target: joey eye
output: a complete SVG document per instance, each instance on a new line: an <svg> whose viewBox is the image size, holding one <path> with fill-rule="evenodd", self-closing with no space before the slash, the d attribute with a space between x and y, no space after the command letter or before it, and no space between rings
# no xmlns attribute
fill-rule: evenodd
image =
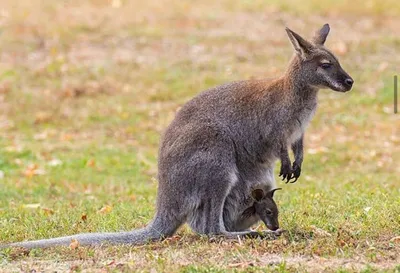
<svg viewBox="0 0 400 273"><path fill-rule="evenodd" d="M325 62L327 63L321 63L321 65L320 65L323 69L327 69L331 67L332 65L333 64L329 63Z"/></svg>
<svg viewBox="0 0 400 273"><path fill-rule="evenodd" d="M266 210L266 214L268 215L272 215L272 211L270 210Z"/></svg>

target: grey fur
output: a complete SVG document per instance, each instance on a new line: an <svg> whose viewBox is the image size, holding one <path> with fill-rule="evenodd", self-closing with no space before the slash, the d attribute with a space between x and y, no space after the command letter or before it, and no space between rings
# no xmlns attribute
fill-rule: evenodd
<svg viewBox="0 0 400 273"><path fill-rule="evenodd" d="M67 237L13 244L29 248L65 244L72 238L76 238L81 244L92 245L108 242L134 244L161 239L172 235L185 221L193 230L201 234L214 235L223 235L229 237L251 234L251 231L239 230L230 222L224 222L224 211L238 211L237 193L247 193L261 182L270 189L276 188L273 173L274 164L280 158L281 164L280 176L288 182L294 182L300 175L303 158L303 135L307 125L316 111L318 90L323 87L343 92L350 90L353 82L349 75L342 69L336 57L322 45L329 32L329 26L325 25L310 42L306 40L296 33L287 28L288 35L296 53L284 75L274 80L240 81L222 85L203 92L184 105L167 129L161 142L158 163L158 176L159 186L157 200L157 210L154 220L148 227L137 231L118 233L81 234ZM291 145L296 158L292 166L288 149ZM228 221L236 222L243 214L237 213L230 217Z"/></svg>

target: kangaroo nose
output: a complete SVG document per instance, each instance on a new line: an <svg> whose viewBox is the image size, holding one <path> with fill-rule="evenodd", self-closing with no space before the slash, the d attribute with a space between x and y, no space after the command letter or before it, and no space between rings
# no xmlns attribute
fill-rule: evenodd
<svg viewBox="0 0 400 273"><path fill-rule="evenodd" d="M352 86L354 82L353 79L349 78L348 77L345 81L345 84L350 87Z"/></svg>
<svg viewBox="0 0 400 273"><path fill-rule="evenodd" d="M267 226L270 230L275 231L279 229L279 227L274 225L269 225Z"/></svg>

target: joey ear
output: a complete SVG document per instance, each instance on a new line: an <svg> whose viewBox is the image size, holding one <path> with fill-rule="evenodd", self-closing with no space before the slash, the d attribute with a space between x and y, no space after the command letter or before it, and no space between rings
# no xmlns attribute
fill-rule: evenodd
<svg viewBox="0 0 400 273"><path fill-rule="evenodd" d="M320 45L324 45L325 42L328 35L330 31L330 27L329 24L324 24L322 28L315 33L312 41L316 44Z"/></svg>
<svg viewBox="0 0 400 273"><path fill-rule="evenodd" d="M266 196L272 199L274 195L274 192L278 190L282 190L282 188L277 188L273 189L266 194Z"/></svg>
<svg viewBox="0 0 400 273"><path fill-rule="evenodd" d="M299 55L304 58L311 52L314 47L311 43L307 41L298 34L286 27L286 31L291 42L294 48Z"/></svg>
<svg viewBox="0 0 400 273"><path fill-rule="evenodd" d="M252 192L252 197L257 201L259 201L263 199L265 195L264 191L261 189L254 189Z"/></svg>

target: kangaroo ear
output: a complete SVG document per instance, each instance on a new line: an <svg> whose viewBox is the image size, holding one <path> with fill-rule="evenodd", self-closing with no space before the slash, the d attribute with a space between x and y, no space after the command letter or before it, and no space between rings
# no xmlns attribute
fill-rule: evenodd
<svg viewBox="0 0 400 273"><path fill-rule="evenodd" d="M324 45L325 42L328 35L330 31L330 28L329 24L324 24L322 28L315 33L312 41L316 44L320 45Z"/></svg>
<svg viewBox="0 0 400 273"><path fill-rule="evenodd" d="M286 31L291 42L297 54L304 58L311 52L314 47L311 43L307 41L298 34L286 27Z"/></svg>
<svg viewBox="0 0 400 273"><path fill-rule="evenodd" d="M278 190L282 190L282 188L277 188L273 189L266 194L266 196L272 199L274 195L274 192Z"/></svg>
<svg viewBox="0 0 400 273"><path fill-rule="evenodd" d="M264 190L260 189L255 189L252 191L252 195L253 199L257 200L255 201L259 201L261 200L265 197L265 193Z"/></svg>

